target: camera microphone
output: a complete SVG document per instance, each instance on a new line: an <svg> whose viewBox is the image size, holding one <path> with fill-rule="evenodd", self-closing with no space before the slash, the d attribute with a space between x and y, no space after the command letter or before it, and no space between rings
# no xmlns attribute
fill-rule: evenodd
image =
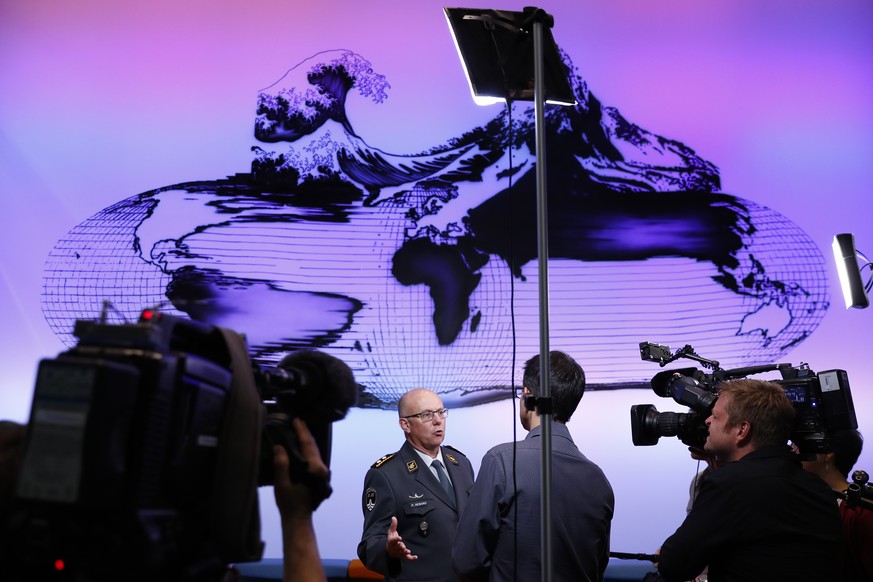
<svg viewBox="0 0 873 582"><path fill-rule="evenodd" d="M344 418L349 408L356 404L359 390L352 371L347 364L337 358L316 350L301 350L285 356L270 374L278 391L275 396L277 400L288 397L299 398L297 402L307 409L298 411L298 416L333 422Z"/></svg>
<svg viewBox="0 0 873 582"><path fill-rule="evenodd" d="M349 408L356 404L359 390L352 371L345 363L337 358L316 350L301 350L285 356L276 368L257 371L257 379L267 406L267 416L265 428L266 445L262 450L261 469L259 473L259 485L272 484L274 478L272 468L272 445L281 444L289 454L291 480L297 482L301 480L307 482L313 495L313 509L332 492L326 480L313 481L307 473L305 460L301 453L291 419L296 416L305 422L315 440L324 463L329 467L332 447L332 423L345 417Z"/></svg>

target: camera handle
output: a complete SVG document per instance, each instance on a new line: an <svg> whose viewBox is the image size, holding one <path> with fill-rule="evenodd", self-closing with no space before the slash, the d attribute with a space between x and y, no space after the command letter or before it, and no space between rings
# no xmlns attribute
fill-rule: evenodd
<svg viewBox="0 0 873 582"><path fill-rule="evenodd" d="M640 343L641 358L645 360L658 362L661 368L680 358L687 358L698 362L706 368L716 371L720 371L720 365L718 361L706 359L698 355L690 344L683 347L671 354L669 346L646 341Z"/></svg>
<svg viewBox="0 0 873 582"><path fill-rule="evenodd" d="M668 362L662 363L661 367L672 361L681 357L693 360L714 371L720 370L720 365L718 361L706 359L696 354L693 347L691 345L687 345L682 348L678 349Z"/></svg>

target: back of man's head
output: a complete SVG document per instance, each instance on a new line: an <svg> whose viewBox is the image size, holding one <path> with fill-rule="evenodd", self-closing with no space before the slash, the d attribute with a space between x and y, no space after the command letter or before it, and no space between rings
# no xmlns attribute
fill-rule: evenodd
<svg viewBox="0 0 873 582"><path fill-rule="evenodd" d="M583 369L575 360L565 353L560 351L551 351L549 358L549 379L550 393L553 404L554 421L564 423L568 421L577 407L584 393L585 387L585 375ZM535 355L526 362L524 366L523 383L535 397L540 395L540 355Z"/></svg>
<svg viewBox="0 0 873 582"><path fill-rule="evenodd" d="M857 461L862 451L863 445L863 438L859 431L855 430L842 430L833 432L828 435L828 451L834 453L833 460L833 464L843 477L848 478L849 473L852 469Z"/></svg>
<svg viewBox="0 0 873 582"><path fill-rule="evenodd" d="M780 385L773 382L751 379L738 379L719 384L719 398L729 396L726 407L729 425L733 426L746 420L751 426L751 442L755 449L770 445L786 445L794 428L795 410L791 402Z"/></svg>

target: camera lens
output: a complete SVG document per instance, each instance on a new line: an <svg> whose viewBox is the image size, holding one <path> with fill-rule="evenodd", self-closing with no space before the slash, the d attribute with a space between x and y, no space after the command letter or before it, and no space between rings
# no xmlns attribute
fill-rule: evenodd
<svg viewBox="0 0 873 582"><path fill-rule="evenodd" d="M635 405L631 407L632 438L635 446L650 446L656 444L661 436L677 436L684 443L690 446L703 446L708 430L702 416L694 412L685 413L667 412L660 412L651 404L645 405Z"/></svg>

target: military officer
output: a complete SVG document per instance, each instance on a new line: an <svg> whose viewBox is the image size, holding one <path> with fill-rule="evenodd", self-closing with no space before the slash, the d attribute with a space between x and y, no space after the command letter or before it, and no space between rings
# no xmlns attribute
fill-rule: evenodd
<svg viewBox="0 0 873 582"><path fill-rule="evenodd" d="M458 581L452 568L451 551L459 515L463 509L474 480L472 465L464 455L451 447L443 446L448 411L436 393L426 389L414 389L403 395L398 404L399 424L407 439L399 451L379 459L366 473L362 500L364 519L363 535L357 549L358 556L367 568L382 574L390 581L413 580Z"/></svg>

